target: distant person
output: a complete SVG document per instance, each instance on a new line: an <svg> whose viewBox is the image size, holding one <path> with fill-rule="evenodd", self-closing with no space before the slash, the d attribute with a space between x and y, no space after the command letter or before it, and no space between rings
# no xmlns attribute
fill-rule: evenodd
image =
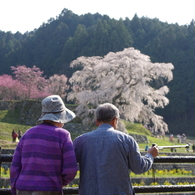
<svg viewBox="0 0 195 195"><path fill-rule="evenodd" d="M182 143L186 143L186 135L183 133L181 137L182 141Z"/></svg>
<svg viewBox="0 0 195 195"><path fill-rule="evenodd" d="M170 151L173 152L177 152L176 148L170 148Z"/></svg>
<svg viewBox="0 0 195 195"><path fill-rule="evenodd" d="M195 144L193 144L192 147L193 152L195 152Z"/></svg>
<svg viewBox="0 0 195 195"><path fill-rule="evenodd" d="M186 152L189 152L190 147L188 146L190 146L189 144L186 148Z"/></svg>
<svg viewBox="0 0 195 195"><path fill-rule="evenodd" d="M145 151L148 151L149 146L147 144L145 147Z"/></svg>
<svg viewBox="0 0 195 195"><path fill-rule="evenodd" d="M174 140L174 135L172 134L171 133L169 139L172 143Z"/></svg>
<svg viewBox="0 0 195 195"><path fill-rule="evenodd" d="M12 142L16 142L16 140L18 136L18 135L13 128L12 135Z"/></svg>
<svg viewBox="0 0 195 195"><path fill-rule="evenodd" d="M73 143L74 144L76 156L79 163L80 170L80 174L79 195L133 195L134 193L130 179L129 175L131 171L137 174L143 173L149 170L153 164L153 160L158 154L158 150L156 146L150 148L145 156L141 156L139 148L137 143L134 138L120 131L116 130L119 118L119 111L114 105L109 103L106 103L99 106L96 110L96 123L98 126L98 128L92 132L86 133L76 138Z"/></svg>
<svg viewBox="0 0 195 195"><path fill-rule="evenodd" d="M179 133L177 136L177 142L180 143L181 143L181 135Z"/></svg>
<svg viewBox="0 0 195 195"><path fill-rule="evenodd" d="M13 158L11 166L10 178L11 184L12 195L62 195L62 187L70 183L74 178L77 171L77 164L72 142L70 135L68 131L62 128L64 124L72 120L76 116L73 112L66 108L60 96L56 95L52 95L45 98L42 102L42 113L38 121L42 123L29 129L22 137L16 148Z"/></svg>
<svg viewBox="0 0 195 195"><path fill-rule="evenodd" d="M20 140L22 136L22 133L19 129L18 136L19 141Z"/></svg>

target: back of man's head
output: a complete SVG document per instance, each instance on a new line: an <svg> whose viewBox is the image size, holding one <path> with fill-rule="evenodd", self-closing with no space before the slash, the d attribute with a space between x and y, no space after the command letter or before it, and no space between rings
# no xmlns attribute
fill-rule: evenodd
<svg viewBox="0 0 195 195"><path fill-rule="evenodd" d="M95 114L96 116L96 120L99 122L104 122L104 123L108 122L108 123L114 119L115 118L119 118L119 111L117 107L110 103L106 103L99 105L97 109L96 110Z"/></svg>

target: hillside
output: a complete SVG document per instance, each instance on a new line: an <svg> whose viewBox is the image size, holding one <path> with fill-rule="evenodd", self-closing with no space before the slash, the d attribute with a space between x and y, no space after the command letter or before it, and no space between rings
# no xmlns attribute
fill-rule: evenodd
<svg viewBox="0 0 195 195"><path fill-rule="evenodd" d="M163 109L157 111L158 114L163 116L165 121L168 125L171 133L186 133L191 135L195 135L195 110L193 109L195 104L195 85L194 76L195 68L194 64L195 60L194 50L195 44L194 38L195 34L195 23L193 20L190 25L180 26L177 24L170 24L162 22L157 19L150 19L146 17L139 18L136 14L132 19L118 20L112 19L105 15L93 14L78 15L69 10L64 9L56 19L51 19L42 25L36 30L22 34L18 32L14 34L0 31L0 63L1 65L0 74L11 74L10 66L25 65L28 67L35 65L44 71L46 77L55 74L64 74L70 78L75 69L70 68L70 62L80 56L103 56L110 52L122 51L124 48L133 47L139 50L143 53L151 57L152 62L171 62L174 66L174 78L172 82L168 83L170 90L168 97L170 101L169 105Z"/></svg>
<svg viewBox="0 0 195 195"><path fill-rule="evenodd" d="M26 130L33 126L32 124L31 126L27 125L21 124L18 119L18 113L14 112L11 112L7 110L0 110L0 145L2 149L7 149L5 148L13 149L16 147L17 143L13 143L12 140L11 134L13 129L18 133L19 129L22 133L23 135L26 131ZM177 141L175 138L174 142L170 142L168 137L167 135L164 139L160 138L156 138L151 135L151 133L140 124L134 124L127 122L123 121L127 130L129 134L134 135L139 135L146 136L149 142L150 143L139 143L139 144L141 151L144 151L145 146L148 145L152 145L152 143L156 143L160 146L165 146L178 145ZM73 140L78 136L83 133L82 131L75 133L77 132L72 131L71 134L72 140ZM195 142L194 138L192 138L187 140L187 143L195 144ZM183 148L176 150L179 152L185 152L185 148ZM171 151L167 150L163 152L169 152Z"/></svg>

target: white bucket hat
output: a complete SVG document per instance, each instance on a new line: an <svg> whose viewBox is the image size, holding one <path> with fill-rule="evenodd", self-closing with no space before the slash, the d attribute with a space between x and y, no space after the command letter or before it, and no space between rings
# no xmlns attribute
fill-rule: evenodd
<svg viewBox="0 0 195 195"><path fill-rule="evenodd" d="M46 97L42 102L42 113L39 119L38 118L38 122L40 121L47 120L56 122L61 123L66 123L70 121L75 118L76 115L70 110L66 108L64 103L59 95L53 95Z"/></svg>

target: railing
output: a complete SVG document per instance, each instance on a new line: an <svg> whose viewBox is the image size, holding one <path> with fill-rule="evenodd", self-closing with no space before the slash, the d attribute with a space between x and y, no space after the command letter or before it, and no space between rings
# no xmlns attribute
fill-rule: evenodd
<svg viewBox="0 0 195 195"><path fill-rule="evenodd" d="M135 193L154 193L167 192L165 193L172 192L195 192L195 185L159 185L157 186L134 186ZM154 165L158 163L195 163L195 156L159 156L154 159ZM64 194L78 194L78 187L64 187L63 190ZM2 162L11 162L12 160L13 155L8 155L2 154L0 157L0 167ZM11 195L10 189L9 188L5 189L1 189L0 187L0 194L3 195Z"/></svg>

